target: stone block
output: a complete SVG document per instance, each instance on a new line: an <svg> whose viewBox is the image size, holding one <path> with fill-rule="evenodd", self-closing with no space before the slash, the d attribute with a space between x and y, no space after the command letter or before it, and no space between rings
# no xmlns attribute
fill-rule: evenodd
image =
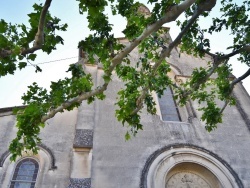
<svg viewBox="0 0 250 188"><path fill-rule="evenodd" d="M75 137L73 146L76 147L91 148L93 145L93 130L87 129L76 129Z"/></svg>

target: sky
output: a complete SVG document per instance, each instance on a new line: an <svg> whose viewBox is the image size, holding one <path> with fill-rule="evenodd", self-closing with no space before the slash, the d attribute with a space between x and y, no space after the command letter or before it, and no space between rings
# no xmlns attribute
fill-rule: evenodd
<svg viewBox="0 0 250 188"><path fill-rule="evenodd" d="M17 70L14 75L9 75L4 77L0 77L0 108L14 106L22 105L21 96L27 91L27 86L32 84L33 82L37 82L39 86L49 88L50 82L52 81L56 81L70 75L64 71L68 70L68 65L77 62L78 58L78 51L77 46L79 41L83 39L90 33L87 28L88 23L84 15L80 15L78 9L78 4L76 1L62 0L53 0L50 9L51 15L61 18L61 22L69 25L67 32L59 33L64 39L64 45L58 45L56 50L49 55L39 52L35 64L39 64L43 71L40 73L35 73L35 67L29 66L21 71ZM35 3L42 3L45 1L33 0L0 0L0 19L3 19L8 22L20 24L21 23L27 23L28 18L27 14L33 11L31 6ZM232 42L228 31L224 31L223 33L211 36L209 36L211 40L211 46L214 51L224 51L227 45L228 45ZM113 30L116 37L123 37L122 31L125 27L126 23L125 19L119 16L110 16L110 20L113 25ZM231 62L235 71L233 72L236 77L240 76L244 72L249 68L241 64L240 64L235 57ZM174 39L180 31L174 22L164 25L170 28L170 34ZM250 94L250 77L242 82ZM201 20L201 26L207 27L210 23L206 20ZM219 7L212 11L214 15L218 15Z"/></svg>

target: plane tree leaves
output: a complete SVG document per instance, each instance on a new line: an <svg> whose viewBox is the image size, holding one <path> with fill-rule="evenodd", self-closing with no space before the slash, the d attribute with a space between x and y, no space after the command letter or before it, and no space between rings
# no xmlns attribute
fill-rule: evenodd
<svg viewBox="0 0 250 188"><path fill-rule="evenodd" d="M35 61L37 55L33 53L40 49L45 52L49 54L56 49L56 44L63 44L63 38L58 35L56 35L56 31L66 31L67 24L61 24L60 19L56 17L52 17L48 11L44 17L43 30L38 32L38 28L40 17L44 8L43 4L34 4L33 6L34 12L28 14L29 20L28 18L29 25L19 24L14 24L8 23L1 19L0 24L0 65L1 69L0 73L0 77L9 74L13 74L17 68L22 69L28 65L23 63L20 65L15 62L26 59L26 63L28 60Z"/></svg>
<svg viewBox="0 0 250 188"><path fill-rule="evenodd" d="M11 143L9 148L12 154L12 161L26 150L30 150L36 153L38 149L37 144L41 141L39 137L40 129L44 127L47 120L62 112L79 106L84 99L90 104L96 99L105 100L105 91L112 80L112 75L116 74L124 83L124 87L118 92L118 98L116 102L117 108L115 115L122 125L129 127L125 136L127 140L144 128L139 119L143 106L151 115L156 113L155 103L151 93L156 92L160 97L168 86L173 88L178 105L184 105L190 100L196 100L200 105L199 109L202 113L201 120L205 123L207 131L211 131L216 128L217 124L223 122L223 112L226 106L236 104L232 94L235 85L250 75L250 68L238 78L232 77L232 69L228 62L231 57L238 55L238 61L249 66L250 38L249 15L250 5L249 1L217 0L147 0L151 7L151 12L140 2L132 0L76 0L79 4L79 13L85 15L88 21L88 28L93 33L80 41L77 47L84 50L84 62L100 66L104 72L102 85L94 86L91 75L84 71L82 65L78 63L70 65L68 71L72 76L51 83L50 89L43 88L34 83L28 87L28 91L22 98L26 107L15 111L17 118L17 136ZM44 4L33 4L33 11L28 15L28 25L22 24L14 24L2 19L0 21L0 77L9 74L14 74L17 68L24 69L30 61L35 61L37 56L36 51L40 50L48 54L55 50L58 44L64 45L64 39L58 35L58 31L67 31L67 23L62 24L60 18L52 15L49 10L52 0L45 0ZM174 48L179 48L181 53L191 54L198 57L211 56L211 61L204 67L198 67L194 69L189 79L183 83L175 83L167 74L170 70L168 58ZM230 32L229 36L234 43L226 48L232 51L227 54L220 52L213 53L213 48L207 35L222 31L227 28ZM111 24L105 11L111 11L113 15L119 15L127 19L127 24L124 28L123 33L128 40L128 44L121 44L114 37ZM162 28L164 24L174 21L181 28L181 32L172 40L166 37L167 29ZM213 19L210 27L203 29L199 23L201 18L206 19ZM211 18L210 13L215 7L221 5L220 16ZM136 62L130 58L130 53L136 48L141 53ZM183 14L187 18L183 21L177 19ZM35 71L43 71L37 65Z"/></svg>

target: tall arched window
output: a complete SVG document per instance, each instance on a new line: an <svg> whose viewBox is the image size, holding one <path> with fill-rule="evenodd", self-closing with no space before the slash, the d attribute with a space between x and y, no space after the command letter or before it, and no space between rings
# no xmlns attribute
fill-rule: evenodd
<svg viewBox="0 0 250 188"><path fill-rule="evenodd" d="M22 160L16 165L16 167L10 184L10 188L34 188L35 186L36 181L38 172L39 166L37 161L31 158L26 158Z"/></svg>
<svg viewBox="0 0 250 188"><path fill-rule="evenodd" d="M180 121L180 117L179 112L177 106L173 97L173 92L171 88L169 87L168 86L161 97L158 97L159 104L161 112L163 122L164 121Z"/></svg>

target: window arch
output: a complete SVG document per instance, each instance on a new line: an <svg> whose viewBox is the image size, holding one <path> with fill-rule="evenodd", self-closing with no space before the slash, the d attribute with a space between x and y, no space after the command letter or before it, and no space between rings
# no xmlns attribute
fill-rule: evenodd
<svg viewBox="0 0 250 188"><path fill-rule="evenodd" d="M35 186L36 181L39 167L39 165L37 161L31 158L26 158L18 162L15 168L14 173L12 179L10 183L10 188L34 188Z"/></svg>

